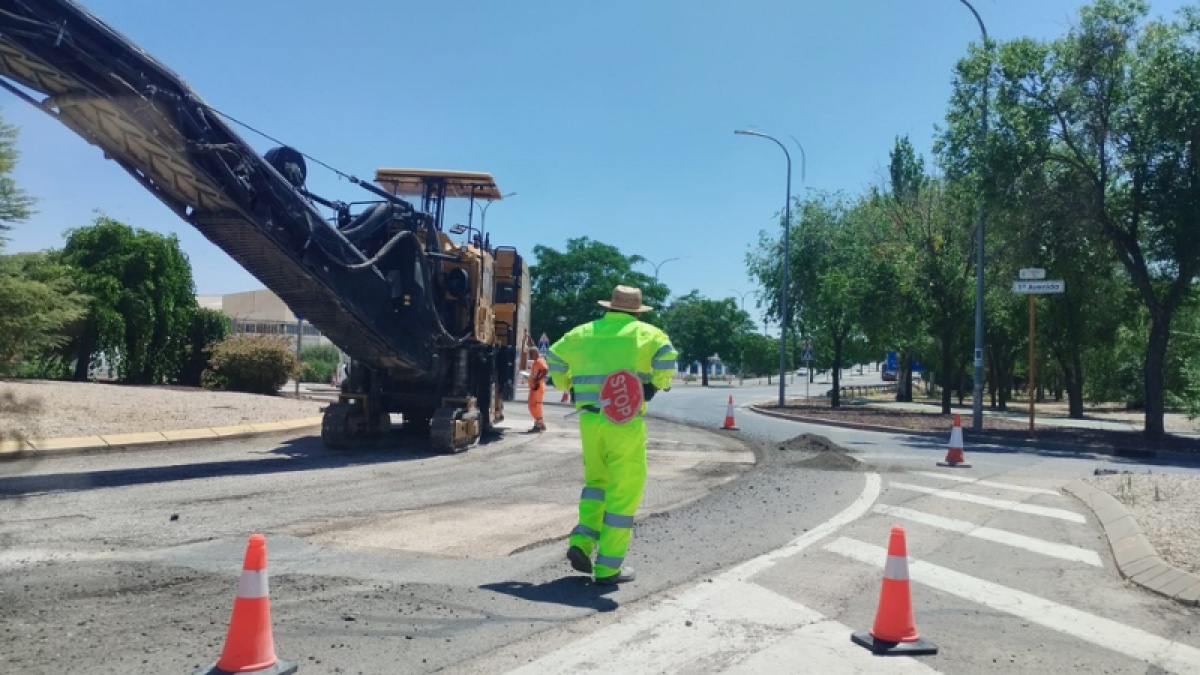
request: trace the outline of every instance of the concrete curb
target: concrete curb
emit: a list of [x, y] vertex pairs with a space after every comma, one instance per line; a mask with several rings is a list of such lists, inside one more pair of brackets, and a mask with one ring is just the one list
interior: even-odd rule
[[1101, 524], [1111, 547], [1118, 568], [1123, 577], [1144, 588], [1187, 605], [1200, 606], [1200, 576], [1174, 567], [1161, 559], [1125, 506], [1109, 494], [1082, 481], [1077, 480], [1062, 486], [1064, 490], [1076, 497], [1092, 510]]
[[114, 451], [152, 449], [170, 445], [262, 436], [309, 428], [320, 427], [322, 420], [321, 416], [299, 419], [228, 426], [150, 432], [73, 437], [0, 441], [0, 462], [54, 456], [82, 455]]
[[[1193, 464], [1200, 464], [1200, 454], [1181, 453], [1150, 450], [1135, 450], [1102, 446], [1046, 441], [1035, 439], [1007, 438], [969, 432], [970, 438], [980, 443], [1041, 450], [1072, 452], [1085, 452], [1102, 455], [1134, 459], [1155, 459]], [[909, 435], [930, 438], [949, 437], [949, 428], [945, 431], [926, 431], [880, 425], [873, 425], [790, 415], [761, 408], [762, 403], [751, 403], [744, 406], [761, 415], [807, 424], [831, 426], [864, 431]]]

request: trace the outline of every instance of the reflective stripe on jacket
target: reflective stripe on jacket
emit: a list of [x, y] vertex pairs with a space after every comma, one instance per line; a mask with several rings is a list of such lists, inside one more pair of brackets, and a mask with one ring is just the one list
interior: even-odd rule
[[550, 348], [547, 361], [550, 374], [556, 387], [563, 390], [574, 388], [576, 408], [600, 403], [600, 391], [604, 381], [612, 373], [624, 369], [637, 373], [642, 383], [651, 383], [658, 389], [667, 389], [676, 370], [677, 352], [663, 331], [628, 314], [610, 311], [602, 318], [577, 327], [566, 334]]

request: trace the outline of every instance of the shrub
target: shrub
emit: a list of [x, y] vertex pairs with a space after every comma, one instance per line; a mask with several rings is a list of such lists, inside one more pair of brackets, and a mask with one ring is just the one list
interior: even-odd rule
[[333, 364], [337, 364], [339, 360], [339, 353], [336, 347], [329, 345], [317, 345], [303, 348], [300, 353], [300, 361], [307, 363], [311, 363], [317, 361]]
[[204, 372], [210, 365], [210, 353], [206, 348], [227, 337], [230, 333], [229, 320], [221, 311], [207, 308], [198, 308], [191, 318], [188, 331], [188, 341], [183, 362], [180, 368], [177, 379], [178, 383], [187, 386], [199, 386]]
[[303, 361], [300, 376], [300, 382], [313, 383], [320, 383], [329, 384], [337, 364], [318, 360], [316, 361]]
[[200, 378], [204, 387], [273, 395], [292, 377], [299, 373], [299, 364], [287, 338], [274, 335], [241, 334], [228, 337], [208, 348], [210, 355], [209, 367]]

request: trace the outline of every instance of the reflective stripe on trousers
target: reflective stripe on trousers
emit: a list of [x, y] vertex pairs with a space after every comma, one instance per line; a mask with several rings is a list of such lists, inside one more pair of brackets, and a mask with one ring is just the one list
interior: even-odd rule
[[[646, 432], [643, 419], [639, 417], [624, 425], [613, 424], [601, 415], [584, 414], [579, 418], [583, 450], [585, 488], [579, 503], [579, 526], [571, 535], [570, 544], [579, 547], [590, 555], [599, 546], [594, 569], [597, 577], [611, 576], [619, 571], [627, 552], [635, 514], [642, 500], [646, 477]], [[589, 532], [599, 532], [599, 539], [588, 536]]]

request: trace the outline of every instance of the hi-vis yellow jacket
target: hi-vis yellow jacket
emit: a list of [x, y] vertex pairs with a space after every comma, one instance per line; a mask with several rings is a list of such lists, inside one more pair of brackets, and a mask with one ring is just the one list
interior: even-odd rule
[[563, 390], [574, 388], [576, 408], [599, 404], [601, 386], [609, 375], [623, 369], [637, 373], [642, 383], [649, 383], [659, 390], [668, 389], [676, 369], [677, 352], [663, 331], [628, 314], [610, 311], [602, 318], [577, 327], [566, 334], [550, 348], [547, 360], [550, 374], [556, 388]]

